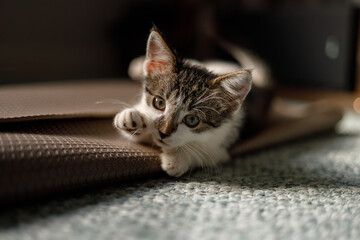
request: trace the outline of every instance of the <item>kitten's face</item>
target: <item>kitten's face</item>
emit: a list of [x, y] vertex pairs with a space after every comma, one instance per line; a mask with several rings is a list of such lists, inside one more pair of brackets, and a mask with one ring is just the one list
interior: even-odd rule
[[217, 89], [210, 89], [208, 82], [217, 77], [203, 69], [185, 63], [178, 72], [172, 72], [166, 75], [151, 77], [149, 75], [145, 84], [145, 88], [147, 107], [152, 108], [154, 119], [154, 137], [162, 144], [173, 146], [180, 146], [203, 137], [201, 133], [209, 131], [219, 126], [230, 117], [232, 111], [236, 108], [236, 104], [231, 104], [229, 97]]
[[147, 49], [147, 56], [144, 66], [144, 70], [146, 78], [145, 83], [145, 90], [147, 106], [151, 109], [154, 126], [153, 127], [153, 135], [160, 146], [176, 147], [184, 145], [187, 143], [202, 140], [209, 137], [213, 129], [220, 127], [225, 122], [231, 118], [233, 112], [239, 108], [246, 95], [250, 89], [250, 75], [248, 71], [244, 71], [224, 76], [218, 76], [211, 73], [202, 67], [185, 62], [179, 62], [158, 33], [153, 31], [149, 37]]

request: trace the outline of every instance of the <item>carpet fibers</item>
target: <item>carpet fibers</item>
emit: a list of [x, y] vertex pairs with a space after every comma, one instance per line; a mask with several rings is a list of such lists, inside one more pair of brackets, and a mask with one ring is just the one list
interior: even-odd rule
[[360, 239], [360, 116], [349, 112], [341, 122], [336, 132], [318, 136], [243, 156], [220, 168], [193, 172], [179, 179], [162, 178], [117, 184], [113, 186], [72, 195], [25, 206], [19, 206], [4, 210], [0, 214], [0, 239], [138, 239], [309, 239]]

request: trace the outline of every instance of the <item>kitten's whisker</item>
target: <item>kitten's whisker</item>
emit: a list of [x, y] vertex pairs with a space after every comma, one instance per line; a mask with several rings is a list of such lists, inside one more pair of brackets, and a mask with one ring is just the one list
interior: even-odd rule
[[219, 111], [218, 111], [215, 109], [211, 107], [205, 106], [199, 106], [196, 108], [204, 108], [209, 109], [214, 111], [218, 114], [220, 114]]
[[217, 99], [222, 100], [227, 104], [230, 104], [229, 101], [221, 97], [213, 97], [209, 99], [208, 100], [208, 101], [213, 99]]
[[206, 94], [206, 91], [204, 91], [197, 99], [194, 103], [193, 106], [195, 106], [200, 99]]
[[119, 100], [113, 99], [103, 99], [105, 100], [101, 100], [94, 103], [94, 104], [98, 104], [109, 103], [114, 104], [125, 105], [127, 107], [131, 108], [131, 106], [125, 102]]
[[141, 130], [142, 129], [138, 129], [136, 130], [132, 133], [131, 134], [130, 138], [128, 142], [129, 146], [131, 144], [129, 143], [133, 141], [134, 134], [135, 135], [137, 133], [139, 133], [137, 132]]
[[141, 93], [135, 95], [131, 98], [131, 102], [136, 98], [142, 95], [143, 95], [142, 91]]
[[213, 157], [207, 152], [203, 149], [204, 148], [199, 147], [199, 151], [200, 151], [205, 155], [206, 155], [211, 162], [214, 167], [216, 166], [216, 164]]
[[[201, 99], [196, 101], [193, 105], [194, 106], [195, 106], [201, 103], [206, 101], [213, 96], [219, 93], [217, 92], [215, 92]], [[202, 96], [207, 92], [205, 92], [200, 96]]]
[[202, 169], [203, 167], [203, 160], [202, 162], [200, 155], [199, 157], [199, 152], [195, 150], [191, 144], [187, 144], [185, 145], [184, 145], [187, 151], [190, 152], [191, 156], [195, 157], [195, 159], [200, 165]]
[[210, 170], [214, 169], [217, 170], [216, 166], [216, 162], [215, 162], [213, 157], [200, 146], [194, 146], [192, 147], [197, 148], [197, 150], [201, 152], [205, 157], [207, 157], [208, 160], [211, 160], [206, 162], [206, 163], [210, 163], [210, 165], [207, 164], [206, 166], [209, 167], [206, 169]]
[[[201, 146], [193, 145], [189, 145], [189, 147], [194, 151], [192, 152], [196, 152], [198, 158], [197, 158], [199, 162], [199, 163], [204, 170], [204, 166], [207, 166], [207, 162], [203, 161], [205, 160], [204, 157], [211, 158], [209, 154], [204, 151], [204, 150], [199, 147]], [[211, 159], [210, 159], [211, 161], [213, 160]]]
[[206, 102], [212, 100], [216, 99], [221, 100], [223, 100], [226, 104], [231, 105], [229, 101], [222, 97], [212, 96], [212, 97], [205, 99], [203, 100], [205, 101], [202, 101], [191, 106], [194, 107], [198, 105], [198, 104]]
[[203, 113], [203, 115], [206, 121], [206, 115], [202, 110], [195, 108], [192, 110], [199, 111], [202, 115]]

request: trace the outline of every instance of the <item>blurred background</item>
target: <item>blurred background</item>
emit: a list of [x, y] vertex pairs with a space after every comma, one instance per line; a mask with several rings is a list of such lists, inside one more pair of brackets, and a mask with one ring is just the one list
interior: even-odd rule
[[210, 39], [206, 33], [210, 29], [229, 41], [252, 50], [268, 62], [279, 85], [287, 87], [323, 89], [353, 92], [360, 91], [358, 51], [359, 39], [359, 31], [358, 2], [341, 0], [309, 0], [305, 1], [289, 0], [224, 0], [220, 1], [192, 0], [177, 1], [155, 0], [78, 0], [71, 1], [54, 0], [1, 0], [0, 5], [0, 83], [4, 84], [52, 81], [63, 81], [126, 77], [129, 63], [132, 59], [145, 53], [145, 43], [151, 27], [155, 24], [162, 32], [171, 46], [184, 56], [201, 60], [215, 58], [232, 59], [228, 55], [220, 50], [216, 43]]

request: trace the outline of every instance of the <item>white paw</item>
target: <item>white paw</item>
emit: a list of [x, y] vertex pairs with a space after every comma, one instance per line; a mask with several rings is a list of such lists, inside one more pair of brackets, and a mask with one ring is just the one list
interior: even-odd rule
[[115, 116], [114, 123], [115, 127], [129, 134], [134, 135], [140, 135], [147, 127], [146, 119], [145, 118], [138, 110], [131, 108], [127, 108], [122, 111]]
[[161, 166], [164, 171], [170, 176], [179, 177], [181, 176], [189, 170], [189, 167], [188, 163], [185, 162], [175, 156], [168, 154], [164, 153], [160, 155], [161, 161]]

